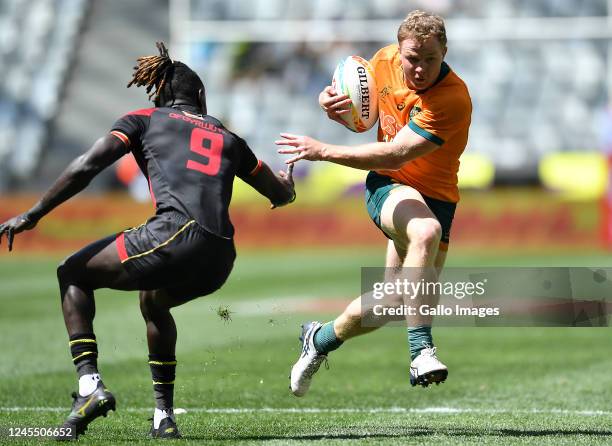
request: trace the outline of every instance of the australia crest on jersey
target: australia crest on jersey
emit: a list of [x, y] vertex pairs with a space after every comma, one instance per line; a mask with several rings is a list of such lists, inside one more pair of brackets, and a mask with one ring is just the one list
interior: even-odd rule
[[392, 91], [390, 86], [386, 85], [379, 91], [379, 97], [382, 99], [386, 98], [391, 92]]

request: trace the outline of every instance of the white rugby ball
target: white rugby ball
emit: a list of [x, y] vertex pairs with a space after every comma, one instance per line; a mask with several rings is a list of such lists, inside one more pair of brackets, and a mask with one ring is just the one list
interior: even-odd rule
[[373, 67], [368, 61], [358, 56], [349, 56], [338, 64], [335, 70], [332, 81], [332, 85], [338, 94], [344, 94], [348, 95], [352, 102], [350, 108], [350, 112], [340, 115], [345, 123], [346, 127], [355, 132], [363, 132], [369, 130], [376, 122], [378, 118], [378, 94], [375, 81]]

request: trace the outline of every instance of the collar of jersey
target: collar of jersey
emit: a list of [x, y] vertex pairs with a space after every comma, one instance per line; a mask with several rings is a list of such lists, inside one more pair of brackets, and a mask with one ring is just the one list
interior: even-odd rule
[[451, 70], [449, 66], [446, 62], [442, 61], [440, 72], [436, 80], [431, 86], [426, 89], [420, 90], [416, 90], [417, 95], [418, 94], [422, 94], [426, 92], [434, 87], [438, 84], [448, 75]]
[[185, 104], [176, 104], [171, 106], [171, 108], [186, 112], [200, 116], [201, 115], [200, 110], [196, 107], [191, 105]]

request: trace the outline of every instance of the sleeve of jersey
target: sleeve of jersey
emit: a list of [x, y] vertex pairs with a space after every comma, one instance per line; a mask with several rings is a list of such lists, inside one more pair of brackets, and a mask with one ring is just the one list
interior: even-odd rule
[[148, 117], [132, 114], [127, 114], [117, 120], [112, 127], [110, 133], [120, 139], [126, 145], [126, 152], [129, 152], [133, 146], [138, 145], [141, 137], [145, 131]]
[[387, 54], [387, 46], [377, 51], [374, 55], [369, 61], [374, 70], [374, 75], [377, 85], [383, 85], [386, 78], [384, 64], [389, 62]]
[[375, 53], [369, 61], [372, 66], [375, 67], [375, 66], [378, 62], [380, 60], [380, 56], [382, 51], [382, 48]]
[[240, 146], [240, 156], [239, 165], [237, 169], [237, 176], [240, 178], [244, 178], [255, 175], [260, 171], [262, 166], [262, 162], [258, 159], [243, 139], [238, 139]]
[[440, 146], [450, 139], [452, 136], [464, 127], [469, 124], [470, 116], [470, 108], [469, 103], [460, 97], [433, 99], [423, 104], [423, 109], [409, 121], [408, 126], [416, 133], [428, 140]]

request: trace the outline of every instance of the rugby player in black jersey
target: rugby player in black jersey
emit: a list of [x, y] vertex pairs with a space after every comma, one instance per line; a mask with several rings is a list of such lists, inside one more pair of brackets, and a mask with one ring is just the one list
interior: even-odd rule
[[291, 169], [276, 176], [266, 164], [257, 159], [245, 141], [225, 128], [218, 120], [207, 114], [204, 86], [199, 76], [183, 63], [171, 60], [163, 43], [158, 43], [159, 56], [140, 57], [129, 85], [145, 86], [156, 107], [131, 112], [117, 120], [109, 133], [96, 141], [88, 151], [73, 161], [44, 195], [30, 210], [0, 225], [0, 241], [5, 234], [11, 251], [15, 234], [33, 228], [47, 213], [85, 188], [96, 175], [130, 151], [148, 180], [156, 214], [144, 224], [95, 242], [64, 260], [57, 269], [63, 314], [69, 337], [69, 345], [79, 378], [79, 391], [73, 394], [73, 407], [64, 424], [80, 436], [91, 421], [115, 408], [115, 398], [102, 383], [97, 366], [98, 351], [93, 326], [95, 311], [94, 290], [101, 288], [124, 290], [140, 290], [140, 308], [145, 321], [156, 406], [150, 433], [154, 437], [180, 437], [173, 414], [173, 397], [176, 362], [175, 354], [176, 328], [170, 309], [200, 296], [208, 295], [221, 287], [229, 275], [236, 255], [233, 242], [233, 229], [228, 212], [234, 177], [238, 176], [271, 201], [272, 208], [290, 203], [295, 199]]

